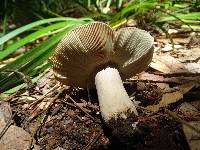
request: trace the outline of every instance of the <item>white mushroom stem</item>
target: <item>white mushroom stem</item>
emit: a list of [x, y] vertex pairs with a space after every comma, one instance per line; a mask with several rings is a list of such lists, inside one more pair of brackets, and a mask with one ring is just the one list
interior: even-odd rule
[[127, 113], [134, 113], [137, 117], [137, 111], [134, 104], [130, 99], [123, 85], [121, 78], [117, 69], [111, 68], [109, 67], [103, 70], [102, 70], [96, 74], [95, 79], [95, 83], [97, 91], [99, 102], [101, 114], [105, 122], [110, 122], [108, 121], [114, 118], [115, 120], [119, 119], [116, 117], [122, 117], [120, 118], [126, 119], [127, 117]]

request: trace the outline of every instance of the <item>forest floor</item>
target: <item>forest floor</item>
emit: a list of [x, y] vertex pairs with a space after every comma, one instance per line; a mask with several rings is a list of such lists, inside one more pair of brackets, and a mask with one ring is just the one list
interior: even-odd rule
[[[0, 129], [6, 129], [0, 133], [0, 139], [4, 141], [0, 143], [0, 147], [7, 150], [13, 146], [23, 149], [68, 150], [85, 149], [83, 150], [98, 149], [116, 149], [161, 150], [173, 150], [180, 149], [184, 150], [193, 149], [198, 150], [200, 142], [200, 32], [189, 32], [181, 30], [170, 29], [174, 44], [174, 49], [168, 38], [167, 40], [164, 34], [155, 36], [155, 45], [153, 61], [150, 65], [149, 69], [142, 73], [127, 80], [124, 85], [131, 99], [135, 100], [137, 104], [137, 109], [139, 113], [139, 121], [141, 125], [140, 135], [135, 140], [135, 144], [130, 147], [121, 147], [120, 143], [115, 143], [111, 140], [110, 135], [104, 128], [99, 109], [97, 94], [95, 88], [90, 90], [60, 85], [54, 78], [51, 68], [47, 71], [44, 77], [40, 79], [34, 87], [23, 92], [14, 94], [8, 97], [2, 98], [0, 109]], [[6, 123], [2, 124], [2, 118]]]

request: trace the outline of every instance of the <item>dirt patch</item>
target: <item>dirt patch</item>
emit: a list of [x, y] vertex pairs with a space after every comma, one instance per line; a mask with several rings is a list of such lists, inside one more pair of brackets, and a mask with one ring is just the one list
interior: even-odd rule
[[[130, 140], [126, 140], [129, 142], [122, 142], [115, 138], [102, 121], [97, 100], [96, 90], [90, 90], [89, 98], [87, 89], [82, 89], [65, 87], [64, 90], [59, 88], [52, 91], [44, 97], [42, 101], [33, 107], [33, 102], [28, 101], [26, 97], [37, 97], [38, 100], [42, 95], [38, 90], [33, 92], [14, 96], [10, 102], [13, 111], [17, 111], [17, 115], [15, 115], [15, 121], [18, 127], [22, 127], [32, 135], [36, 141], [36, 144], [45, 150], [50, 150], [61, 147], [67, 150], [86, 149], [151, 149], [155, 150], [164, 149], [180, 149], [187, 150], [189, 147], [186, 141], [185, 136], [182, 130], [182, 124], [163, 110], [156, 112], [148, 112], [143, 106], [138, 106], [139, 118], [136, 131]], [[130, 96], [134, 93], [134, 95], [141, 95], [142, 92], [147, 94], [145, 106], [148, 105], [148, 96], [150, 101], [155, 100], [157, 104], [160, 99], [160, 89], [154, 84], [150, 85], [149, 83], [142, 84], [142, 88], [151, 87], [151, 90], [141, 90], [141, 84], [141, 83], [130, 82], [125, 84], [125, 86]], [[47, 91], [54, 86], [58, 82], [52, 81], [51, 84], [45, 85], [45, 91]], [[36, 110], [42, 103], [49, 105]], [[175, 106], [168, 109], [174, 110]], [[142, 102], [144, 104], [144, 97]], [[53, 102], [50, 104], [47, 102]]]

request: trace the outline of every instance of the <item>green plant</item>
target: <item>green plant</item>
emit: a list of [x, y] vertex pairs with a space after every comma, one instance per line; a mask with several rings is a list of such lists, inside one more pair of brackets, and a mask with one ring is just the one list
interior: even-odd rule
[[168, 32], [168, 29], [166, 28], [166, 24], [168, 25], [171, 23], [175, 22], [179, 22], [180, 27], [186, 27], [190, 29], [190, 30], [197, 29], [196, 26], [192, 26], [195, 24], [195, 25], [199, 25], [200, 17], [200, 12], [197, 12], [199, 8], [200, 7], [196, 6], [198, 2], [194, 0], [193, 2], [187, 1], [185, 2], [181, 1], [181, 2], [174, 0], [165, 0], [161, 1], [157, 0], [137, 0], [130, 2], [128, 6], [122, 8], [122, 10], [115, 15], [111, 21], [111, 25], [115, 28], [117, 28], [126, 22], [129, 18], [136, 20], [139, 27], [142, 28], [149, 30], [149, 28], [155, 27], [158, 28], [163, 31], [170, 40], [173, 45], [173, 40]]
[[[24, 54], [18, 57], [12, 62], [0, 68], [0, 92], [4, 92], [13, 88], [23, 83], [23, 82], [27, 75], [29, 78], [36, 77], [42, 73], [45, 70], [50, 67], [50, 63], [47, 61], [51, 55], [54, 49], [57, 44], [66, 33], [75, 27], [86, 23], [92, 21], [91, 19], [87, 18], [82, 18], [78, 19], [72, 18], [60, 17], [58, 18], [54, 18], [37, 21], [19, 28], [15, 30], [0, 38], [1, 44], [5, 44], [7, 42], [11, 39], [25, 32], [32, 31], [32, 33], [30, 33], [26, 36], [18, 41], [12, 44], [7, 46], [4, 50], [0, 51], [0, 60], [4, 59], [14, 52], [19, 48], [42, 37], [48, 37], [48, 39], [42, 42], [38, 45], [34, 47]], [[17, 87], [16, 90], [20, 90]], [[16, 92], [14, 89], [12, 92]], [[19, 75], [19, 73], [22, 74], [23, 75]]]

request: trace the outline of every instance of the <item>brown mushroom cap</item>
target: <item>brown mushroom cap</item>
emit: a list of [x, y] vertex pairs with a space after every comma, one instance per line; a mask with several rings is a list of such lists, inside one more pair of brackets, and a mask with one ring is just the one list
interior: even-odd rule
[[95, 22], [80, 26], [76, 28], [66, 35], [60, 42], [56, 48], [54, 55], [52, 56], [53, 68], [56, 79], [62, 83], [67, 85], [80, 86], [78, 87], [94, 86], [94, 77], [98, 71], [108, 66], [118, 69], [122, 77], [128, 78], [139, 72], [143, 71], [148, 65], [152, 59], [153, 49], [153, 39], [148, 32], [133, 27], [123, 28], [116, 32], [110, 27], [107, 24], [99, 22]]

